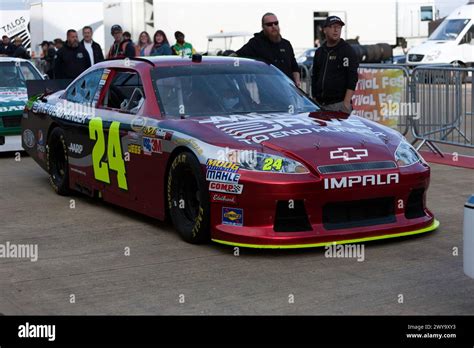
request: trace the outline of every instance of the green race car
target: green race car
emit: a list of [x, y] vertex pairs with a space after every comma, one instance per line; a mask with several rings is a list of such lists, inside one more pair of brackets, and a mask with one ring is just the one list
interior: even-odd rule
[[27, 101], [27, 95], [26, 80], [43, 80], [44, 78], [37, 68], [29, 61], [23, 59], [6, 57], [0, 57], [0, 152], [23, 150], [21, 143], [21, 119], [24, 107]]

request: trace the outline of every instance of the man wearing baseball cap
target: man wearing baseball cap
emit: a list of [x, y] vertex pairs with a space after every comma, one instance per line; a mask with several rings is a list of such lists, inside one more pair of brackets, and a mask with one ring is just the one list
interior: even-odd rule
[[131, 58], [135, 56], [135, 49], [132, 41], [128, 40], [124, 40], [123, 35], [123, 31], [120, 25], [115, 24], [111, 28], [111, 34], [114, 38], [114, 42], [110, 48], [106, 59], [119, 58], [127, 58], [125, 57]]
[[321, 106], [323, 110], [332, 111], [340, 111], [348, 113], [352, 112], [352, 104], [351, 100], [355, 90], [358, 79], [358, 67], [359, 63], [356, 54], [350, 45], [341, 38], [342, 27], [346, 24], [337, 16], [328, 16], [323, 25], [323, 30], [326, 40], [320, 48], [316, 50], [313, 61], [312, 88], [312, 96]]

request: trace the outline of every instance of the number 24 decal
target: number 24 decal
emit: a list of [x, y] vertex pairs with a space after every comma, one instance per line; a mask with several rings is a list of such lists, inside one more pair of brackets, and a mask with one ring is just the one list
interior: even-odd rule
[[110, 184], [109, 169], [117, 172], [117, 180], [119, 188], [126, 190], [128, 190], [128, 184], [127, 186], [125, 163], [122, 154], [120, 139], [120, 131], [119, 133], [120, 122], [115, 121], [111, 123], [108, 136], [107, 155], [108, 163], [101, 160], [106, 152], [105, 137], [103, 129], [103, 123], [101, 118], [95, 117], [90, 120], [89, 127], [89, 138], [96, 141], [92, 151], [92, 156], [94, 175], [96, 180]]

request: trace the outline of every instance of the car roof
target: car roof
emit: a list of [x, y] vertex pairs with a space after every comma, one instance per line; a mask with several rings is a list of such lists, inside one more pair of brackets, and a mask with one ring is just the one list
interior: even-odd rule
[[[152, 65], [153, 67], [185, 65], [199, 64], [192, 61], [191, 57], [171, 56], [148, 56], [146, 57], [139, 57], [129, 58], [128, 60], [130, 64], [127, 64], [127, 58], [113, 59], [104, 61], [93, 66], [107, 68], [105, 67], [122, 68], [127, 65], [136, 68], [143, 67], [146, 65]], [[260, 61], [246, 58], [222, 56], [202, 56], [202, 63], [207, 64], [215, 64], [234, 63], [237, 59], [242, 62], [253, 64], [266, 64]]]

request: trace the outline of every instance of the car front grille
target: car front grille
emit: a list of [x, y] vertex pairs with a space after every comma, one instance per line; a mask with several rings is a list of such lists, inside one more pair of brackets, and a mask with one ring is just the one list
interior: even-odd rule
[[5, 116], [1, 118], [1, 122], [2, 121], [4, 127], [7, 128], [19, 127], [21, 124], [21, 116]]
[[391, 161], [380, 161], [376, 162], [352, 163], [343, 164], [329, 165], [319, 166], [318, 171], [322, 174], [327, 174], [343, 172], [356, 171], [371, 170], [388, 169], [392, 169], [397, 168], [395, 162]]
[[323, 225], [326, 230], [332, 230], [359, 227], [391, 223], [396, 222], [395, 213], [395, 197], [385, 197], [374, 199], [327, 203], [323, 208]]
[[408, 60], [412, 62], [418, 62], [422, 61], [422, 60], [424, 56], [425, 55], [417, 54], [409, 54], [408, 56]]

